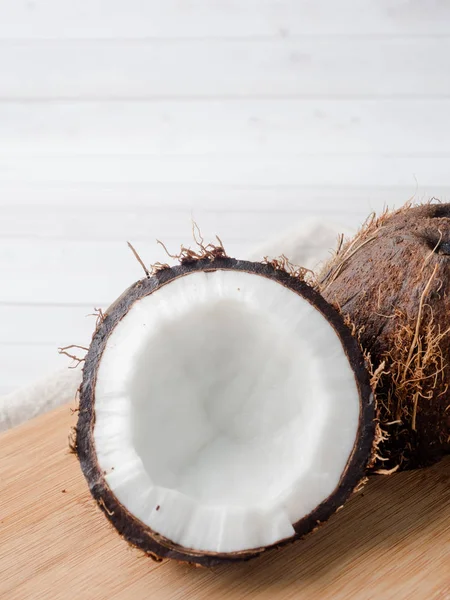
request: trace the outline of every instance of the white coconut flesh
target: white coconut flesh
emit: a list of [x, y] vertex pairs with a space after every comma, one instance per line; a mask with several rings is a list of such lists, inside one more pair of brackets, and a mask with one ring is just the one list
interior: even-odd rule
[[358, 430], [360, 403], [355, 376], [337, 333], [322, 314], [303, 297], [271, 279], [241, 271], [219, 270], [212, 272], [195, 272], [174, 280], [136, 302], [111, 333], [99, 365], [95, 389], [95, 415], [94, 442], [99, 465], [114, 496], [140, 521], [176, 544], [199, 551], [229, 553], [267, 546], [293, 536], [293, 525], [329, 497], [337, 487], [353, 449]]

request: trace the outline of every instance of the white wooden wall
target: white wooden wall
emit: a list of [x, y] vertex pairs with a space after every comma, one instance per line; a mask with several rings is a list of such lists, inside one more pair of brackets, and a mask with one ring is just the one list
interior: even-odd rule
[[59, 345], [86, 341], [94, 323], [84, 317], [95, 306], [105, 306], [142, 273], [124, 243], [132, 240], [149, 263], [163, 257], [154, 240], [159, 236], [172, 248], [189, 239], [192, 213], [208, 237], [217, 231], [232, 254], [240, 254], [311, 214], [356, 226], [370, 210], [400, 204], [412, 196], [450, 198], [450, 1], [433, 0], [0, 0], [0, 395], [64, 363], [54, 349]]

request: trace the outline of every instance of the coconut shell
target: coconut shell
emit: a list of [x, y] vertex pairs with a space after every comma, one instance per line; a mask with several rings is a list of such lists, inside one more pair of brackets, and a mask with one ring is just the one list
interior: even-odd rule
[[180, 546], [158, 534], [133, 516], [117, 499], [108, 486], [97, 460], [93, 434], [95, 419], [95, 384], [98, 367], [110, 334], [135, 302], [177, 278], [186, 276], [195, 271], [213, 271], [219, 269], [244, 271], [272, 279], [300, 294], [324, 315], [339, 337], [354, 372], [360, 399], [360, 414], [359, 427], [355, 444], [339, 483], [333, 493], [312, 512], [294, 524], [295, 536], [277, 543], [273, 548], [299, 538], [315, 529], [339, 509], [351, 494], [364, 483], [367, 465], [372, 460], [374, 451], [375, 419], [373, 395], [364, 358], [359, 345], [339, 313], [300, 277], [289, 275], [276, 260], [272, 264], [252, 263], [221, 256], [211, 258], [187, 260], [172, 268], [162, 268], [152, 276], [135, 283], [102, 315], [85, 360], [80, 395], [79, 413], [74, 450], [77, 454], [91, 493], [101, 509], [121, 535], [131, 544], [139, 548], [154, 558], [171, 558], [204, 566], [212, 566], [219, 563], [247, 560], [264, 552], [269, 548], [253, 548], [246, 551], [222, 554], [202, 552]]
[[318, 287], [323, 296], [351, 320], [359, 331], [361, 344], [370, 357], [378, 383], [376, 392], [380, 424], [386, 435], [379, 448], [376, 469], [411, 468], [429, 465], [450, 452], [450, 279], [450, 204], [428, 204], [413, 207], [407, 206], [392, 213], [385, 213], [379, 218], [371, 218], [356, 236], [340, 248], [318, 277]]

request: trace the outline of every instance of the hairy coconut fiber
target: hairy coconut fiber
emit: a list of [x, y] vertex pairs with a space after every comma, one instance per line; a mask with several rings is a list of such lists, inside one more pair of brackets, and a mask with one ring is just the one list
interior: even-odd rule
[[431, 464], [450, 451], [450, 246], [450, 204], [429, 204], [414, 206], [408, 205], [392, 213], [386, 212], [378, 218], [371, 217], [353, 239], [341, 245], [332, 259], [323, 269], [318, 278], [319, 291], [351, 321], [359, 331], [360, 341], [364, 349], [370, 356], [374, 372], [378, 378], [377, 397], [381, 429], [387, 434], [379, 446], [379, 459], [374, 467], [385, 472], [399, 468], [413, 468]]

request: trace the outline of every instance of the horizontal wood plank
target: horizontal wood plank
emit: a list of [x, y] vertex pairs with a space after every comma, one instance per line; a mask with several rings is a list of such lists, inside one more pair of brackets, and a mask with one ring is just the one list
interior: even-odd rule
[[[404, 186], [369, 185], [351, 186], [325, 185], [321, 183], [316, 186], [279, 184], [271, 185], [256, 184], [238, 185], [227, 182], [216, 184], [205, 182], [179, 184], [168, 182], [164, 184], [127, 182], [69, 182], [63, 183], [35, 182], [28, 184], [21, 181], [13, 184], [0, 181], [0, 205], [6, 219], [9, 211], [19, 209], [24, 220], [27, 211], [40, 211], [48, 216], [54, 214], [64, 218], [64, 212], [87, 210], [110, 212], [111, 216], [116, 213], [136, 212], [144, 217], [151, 211], [155, 215], [160, 211], [172, 211], [175, 216], [180, 212], [183, 220], [194, 211], [223, 213], [258, 212], [299, 211], [299, 219], [306, 215], [331, 215], [331, 219], [340, 217], [346, 220], [349, 212], [367, 215], [370, 211], [382, 209], [385, 205], [398, 207], [413, 196], [419, 201], [435, 196], [443, 200], [450, 199], [450, 186], [421, 185], [415, 180]], [[159, 235], [168, 235], [165, 231], [158, 231]]]
[[[207, 240], [214, 240], [216, 234], [228, 243], [239, 243], [243, 242], [256, 243], [272, 238], [295, 224], [311, 218], [315, 214], [321, 214], [320, 206], [314, 211], [299, 200], [298, 207], [277, 211], [275, 198], [271, 208], [259, 211], [257, 207], [248, 208], [242, 207], [240, 211], [226, 210], [216, 210], [213, 203], [209, 209], [198, 208], [174, 210], [163, 205], [158, 208], [140, 207], [130, 208], [125, 204], [114, 209], [93, 207], [87, 210], [76, 206], [62, 206], [44, 210], [37, 204], [29, 206], [24, 210], [13, 205], [0, 206], [0, 238], [4, 240], [11, 239], [20, 246], [20, 238], [32, 243], [42, 240], [45, 242], [62, 241], [118, 242], [123, 248], [127, 240], [155, 245], [157, 238], [167, 242], [169, 246], [176, 247], [182, 242], [192, 244], [192, 218], [197, 222]], [[368, 202], [361, 198], [361, 206], [355, 205], [352, 211], [346, 213], [338, 207], [327, 215], [331, 224], [334, 218], [350, 226], [359, 226], [369, 210]]]
[[120, 102], [0, 102], [0, 153], [19, 155], [25, 153], [152, 154], [223, 154], [236, 152], [253, 156], [295, 153], [364, 153], [383, 154], [448, 152], [450, 135], [450, 100], [339, 100], [281, 100], [186, 101]]
[[2, 41], [0, 51], [0, 99], [92, 99], [198, 97], [226, 97], [253, 98], [262, 97], [373, 97], [434, 97], [450, 95], [450, 78], [442, 75], [448, 71], [448, 57], [450, 53], [450, 38], [354, 38], [334, 39], [326, 37], [320, 38], [287, 38], [274, 41], [181, 41], [170, 43], [159, 41]]
[[75, 3], [68, 0], [38, 0], [31, 2], [20, 2], [13, 0], [4, 0], [0, 5], [0, 39], [23, 38], [133, 38], [151, 37], [174, 38], [205, 37], [238, 37], [261, 36], [369, 34], [400, 34], [436, 35], [449, 33], [450, 7], [444, 2], [432, 4], [432, 11], [427, 3], [409, 3], [399, 0], [373, 2], [369, 0], [330, 2], [325, 6], [313, 0], [235, 0], [224, 2], [217, 0], [197, 0], [190, 2], [147, 0], [127, 0], [125, 11], [121, 0], [91, 0], [87, 3]]
[[5, 184], [40, 183], [72, 183], [77, 182], [123, 184], [127, 183], [170, 184], [188, 185], [193, 184], [272, 186], [278, 185], [303, 186], [363, 186], [380, 184], [384, 186], [413, 186], [417, 180], [421, 186], [450, 186], [449, 153], [441, 154], [382, 155], [342, 154], [284, 154], [253, 156], [240, 155], [238, 151], [229, 154], [215, 155], [114, 155], [24, 154], [18, 157], [4, 153], [0, 155], [0, 178]]

